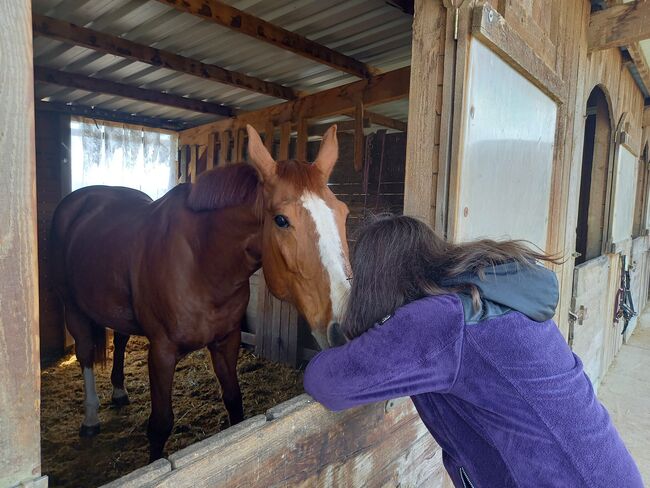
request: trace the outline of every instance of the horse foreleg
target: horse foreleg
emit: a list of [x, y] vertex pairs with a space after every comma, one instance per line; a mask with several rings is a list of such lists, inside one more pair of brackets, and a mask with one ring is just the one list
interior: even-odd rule
[[172, 393], [173, 377], [178, 358], [178, 352], [175, 346], [168, 342], [152, 342], [149, 349], [148, 362], [152, 408], [148, 423], [147, 434], [150, 445], [150, 463], [163, 456], [164, 447], [173, 427], [174, 417], [172, 406]]
[[123, 334], [115, 331], [113, 337], [114, 347], [113, 366], [111, 376], [111, 382], [113, 387], [112, 396], [112, 403], [119, 407], [130, 404], [129, 397], [124, 385], [124, 362], [126, 346], [130, 337], [128, 334]]
[[230, 333], [225, 339], [211, 343], [208, 347], [210, 351], [214, 370], [222, 389], [222, 396], [224, 404], [228, 412], [231, 426], [242, 421], [244, 417], [242, 399], [236, 368], [241, 338], [240, 330], [237, 328]]

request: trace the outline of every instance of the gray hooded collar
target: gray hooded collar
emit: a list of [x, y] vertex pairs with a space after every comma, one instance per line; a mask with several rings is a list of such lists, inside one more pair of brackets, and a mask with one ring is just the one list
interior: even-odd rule
[[514, 310], [520, 312], [535, 321], [540, 322], [550, 320], [553, 316], [559, 300], [559, 290], [557, 278], [554, 272], [540, 265], [525, 266], [514, 262], [510, 262], [484, 269], [484, 278], [472, 273], [467, 273], [451, 278], [445, 279], [441, 282], [441, 286], [457, 286], [463, 284], [473, 284], [478, 288], [481, 296], [481, 306], [480, 310], [475, 310], [470, 296], [466, 294], [459, 294], [463, 305], [466, 323], [471, 324], [499, 316]]

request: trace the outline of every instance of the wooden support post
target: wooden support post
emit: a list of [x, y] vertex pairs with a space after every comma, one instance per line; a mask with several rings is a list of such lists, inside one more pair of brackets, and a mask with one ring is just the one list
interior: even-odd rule
[[231, 131], [225, 130], [220, 133], [220, 163], [225, 166], [230, 163], [229, 155], [230, 153], [231, 135]]
[[296, 153], [296, 159], [300, 161], [307, 161], [308, 129], [308, 124], [306, 118], [300, 118], [298, 124], [297, 132]]
[[15, 0], [8, 2], [0, 2], [0, 44], [2, 48], [2, 81], [0, 85], [0, 147], [5, 161], [0, 179], [0, 486], [13, 486], [23, 483], [29, 487], [40, 474], [40, 394], [38, 291], [34, 126], [34, 109], [32, 61], [31, 0]]
[[192, 183], [196, 182], [197, 175], [197, 171], [198, 145], [190, 145], [190, 159], [188, 167], [189, 180]]
[[242, 129], [237, 129], [235, 139], [235, 150], [234, 163], [236, 163], [244, 161], [244, 149], [246, 138], [246, 132]]
[[291, 133], [291, 122], [286, 122], [280, 125], [280, 143], [278, 155], [278, 160], [282, 161], [284, 160], [288, 160], [290, 156], [289, 156]]
[[208, 137], [207, 156], [206, 166], [206, 170], [212, 169], [215, 165], [215, 150], [217, 137], [216, 133], [210, 133]]
[[438, 90], [439, 70], [443, 69], [442, 57], [444, 50], [444, 40], [446, 13], [441, 1], [416, 0], [413, 30], [412, 61], [412, 71], [409, 101], [408, 135], [407, 140], [405, 186], [404, 213], [418, 217], [433, 226], [434, 222], [438, 165], [438, 148], [435, 143], [437, 138], [436, 114], [433, 108], [438, 106], [438, 100], [442, 95]]
[[355, 119], [354, 146], [354, 167], [355, 171], [359, 172], [363, 169], [365, 149], [363, 128], [364, 124], [364, 107], [362, 101], [358, 101], [355, 107]]
[[273, 153], [274, 137], [275, 128], [272, 122], [268, 121], [265, 125], [264, 134], [264, 143], [266, 148], [273, 157]]

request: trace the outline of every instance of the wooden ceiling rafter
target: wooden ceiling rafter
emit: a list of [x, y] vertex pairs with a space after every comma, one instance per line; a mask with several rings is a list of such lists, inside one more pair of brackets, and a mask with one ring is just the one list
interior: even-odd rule
[[203, 101], [172, 94], [137, 87], [103, 79], [95, 78], [75, 73], [61, 71], [40, 66], [34, 66], [34, 80], [69, 87], [95, 93], [103, 93], [146, 102], [170, 106], [191, 111], [216, 115], [224, 117], [231, 117], [235, 114], [231, 108], [216, 103]]
[[296, 33], [292, 32], [217, 0], [158, 0], [159, 2], [172, 7], [182, 12], [188, 13], [264, 42], [294, 53], [313, 61], [361, 78], [371, 78], [378, 71], [364, 63]]
[[635, 42], [627, 46], [628, 52], [632, 61], [636, 67], [638, 74], [646, 89], [646, 92], [650, 92], [650, 67], [644, 55], [638, 42]]
[[165, 68], [246, 90], [281, 99], [288, 100], [297, 98], [300, 94], [291, 88], [234, 71], [228, 70], [218, 65], [208, 64], [167, 51], [158, 49], [123, 38], [104, 33], [63, 21], [34, 13], [32, 23], [35, 34], [94, 50], [102, 53], [114, 55], [158, 67]]
[[128, 124], [145, 126], [160, 129], [170, 130], [177, 132], [191, 127], [193, 125], [186, 122], [179, 122], [172, 120], [163, 118], [147, 116], [114, 110], [103, 109], [79, 104], [68, 104], [63, 102], [51, 101], [35, 100], [35, 110], [40, 111], [55, 112], [101, 120]]

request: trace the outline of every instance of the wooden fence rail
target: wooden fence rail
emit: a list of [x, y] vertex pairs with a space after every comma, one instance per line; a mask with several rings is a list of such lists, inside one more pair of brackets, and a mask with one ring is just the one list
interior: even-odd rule
[[449, 486], [442, 463], [441, 450], [420, 420], [410, 399], [406, 398], [377, 403], [337, 413], [330, 412], [304, 394], [268, 410], [265, 415], [258, 415], [220, 433], [199, 442], [109, 484], [103, 488], [148, 487], [170, 487], [174, 488], [211, 486], [244, 487], [269, 487], [290, 486], [295, 487], [356, 486], [372, 487], [387, 486]]

